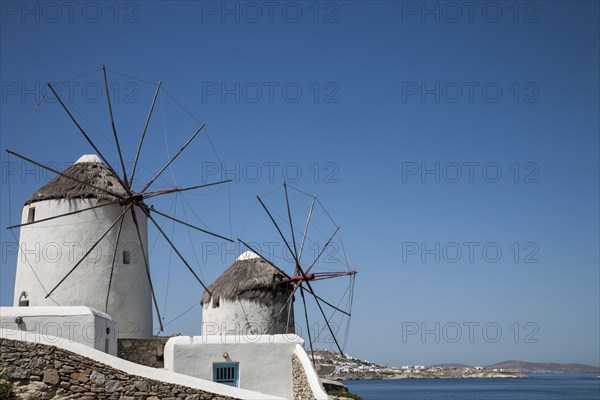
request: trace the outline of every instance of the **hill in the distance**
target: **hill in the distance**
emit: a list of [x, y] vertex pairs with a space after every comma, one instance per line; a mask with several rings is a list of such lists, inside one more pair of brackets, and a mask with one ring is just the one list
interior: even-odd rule
[[441, 364], [431, 365], [431, 367], [450, 368], [473, 368], [473, 366], [465, 364], [457, 363], [443, 363]]
[[587, 373], [587, 372], [594, 373], [600, 373], [600, 367], [581, 364], [571, 364], [549, 363], [539, 363], [510, 360], [487, 366], [486, 368], [496, 369], [513, 370], [524, 372], [564, 372]]

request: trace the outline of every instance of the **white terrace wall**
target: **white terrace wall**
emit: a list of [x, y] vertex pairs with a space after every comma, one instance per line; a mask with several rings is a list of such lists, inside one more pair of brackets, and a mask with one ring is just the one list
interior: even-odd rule
[[117, 355], [117, 337], [114, 321], [107, 315], [87, 307], [0, 307], [0, 329], [4, 330], [7, 339], [20, 340], [25, 340], [43, 337], [48, 341], [52, 340], [77, 342], [100, 351], [113, 355]]
[[75, 342], [44, 336], [28, 337], [23, 341], [8, 338], [9, 334], [6, 330], [0, 329], [0, 372], [4, 372], [11, 380], [27, 380], [36, 374], [38, 381], [42, 375], [44, 381], [55, 386], [60, 382], [60, 391], [63, 387], [62, 383], [68, 384], [66, 393], [55, 398], [91, 398], [125, 398], [129, 396], [140, 398], [155, 396], [162, 398], [189, 398], [213, 400], [284, 400], [281, 398], [228, 386], [160, 369], [144, 366], [126, 361]]

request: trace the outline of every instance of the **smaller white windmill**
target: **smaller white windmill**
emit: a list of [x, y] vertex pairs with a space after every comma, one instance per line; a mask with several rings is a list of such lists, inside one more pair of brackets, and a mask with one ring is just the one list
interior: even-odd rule
[[[273, 207], [269, 207], [260, 196], [255, 196], [287, 249], [292, 258], [289, 268], [279, 267], [280, 261], [270, 260], [257, 249], [238, 237], [239, 242], [249, 249], [263, 261], [281, 273], [282, 277], [267, 283], [251, 282], [246, 282], [246, 287], [237, 291], [241, 294], [246, 291], [257, 291], [269, 289], [275, 293], [283, 291], [278, 285], [288, 289], [284, 291], [290, 295], [283, 301], [272, 305], [271, 324], [266, 328], [264, 333], [270, 332], [275, 327], [285, 327], [285, 333], [294, 332], [293, 306], [295, 293], [299, 292], [302, 302], [304, 318], [312, 358], [314, 363], [314, 338], [311, 333], [311, 324], [309, 318], [309, 309], [307, 305], [307, 297], [311, 296], [319, 312], [317, 318], [322, 320], [339, 354], [344, 355], [343, 346], [338, 337], [340, 333], [335, 330], [332, 323], [332, 316], [338, 314], [346, 317], [346, 337], [350, 325], [355, 279], [357, 273], [348, 262], [339, 262], [344, 268], [340, 270], [322, 270], [316, 266], [330, 247], [340, 229], [332, 218], [316, 195], [311, 195], [293, 187], [284, 182], [283, 187], [287, 217], [277, 214]], [[308, 236], [308, 232], [316, 205], [318, 205], [335, 226], [335, 228], [313, 259], [305, 262], [303, 258], [308, 258], [305, 246], [308, 240], [314, 243]], [[303, 231], [296, 227], [290, 205], [290, 199], [288, 188], [292, 189], [312, 200]], [[339, 302], [334, 304], [317, 294], [314, 283], [333, 279], [347, 279], [347, 286]], [[276, 220], [289, 225], [290, 236], [286, 237]], [[324, 305], [333, 312], [327, 316]], [[347, 302], [345, 308], [341, 305], [343, 301]], [[285, 273], [286, 269], [292, 273]], [[287, 260], [283, 261], [288, 264]]]

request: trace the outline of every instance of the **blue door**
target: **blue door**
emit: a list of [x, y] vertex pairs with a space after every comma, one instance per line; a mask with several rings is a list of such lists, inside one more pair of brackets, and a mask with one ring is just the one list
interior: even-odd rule
[[231, 386], [238, 387], [239, 371], [239, 363], [235, 362], [230, 362], [226, 363], [213, 363], [213, 381]]

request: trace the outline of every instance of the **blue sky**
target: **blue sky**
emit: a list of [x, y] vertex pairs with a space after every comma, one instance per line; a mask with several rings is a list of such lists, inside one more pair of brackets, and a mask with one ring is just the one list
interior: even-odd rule
[[[287, 180], [305, 192], [317, 194], [341, 228], [344, 246], [353, 266], [358, 270], [351, 331], [346, 351], [357, 356], [392, 365], [455, 362], [486, 364], [508, 359], [600, 364], [599, 187], [599, 2], [480, 2], [470, 8], [460, 3], [363, 1], [317, 2], [160, 2], [76, 2], [72, 9], [60, 3], [2, 1], [1, 36], [1, 146], [62, 168], [91, 150], [56, 102], [44, 102], [29, 119], [46, 82], [60, 82], [94, 71], [60, 87], [108, 158], [117, 163], [104, 97], [99, 94], [102, 64], [108, 65], [117, 126], [128, 162], [132, 159], [157, 81], [198, 119], [205, 121], [214, 152], [206, 136], [199, 137], [155, 186], [161, 188], [219, 180], [224, 166], [235, 181], [228, 187], [157, 201], [157, 208], [170, 209], [177, 217], [198, 218], [216, 232], [264, 243], [278, 239], [264, 215], [257, 214], [255, 195], [269, 192]], [[160, 94], [143, 152], [139, 181], [148, 180], [199, 126], [169, 95]], [[159, 239], [152, 251], [152, 268], [161, 307], [168, 322], [197, 302], [202, 290]], [[31, 172], [2, 151], [2, 227], [18, 218], [20, 205], [51, 176], [36, 169]], [[166, 223], [165, 227], [209, 284], [234, 260], [219, 242]], [[11, 253], [13, 236], [3, 229], [0, 303], [11, 305], [16, 257]], [[166, 332], [200, 333], [200, 307], [196, 307], [168, 326]], [[319, 292], [332, 300], [340, 296], [341, 285], [334, 283]], [[321, 242], [332, 224], [323, 213], [314, 225], [322, 228]], [[280, 189], [267, 197], [272, 207], [283, 207]], [[299, 194], [297, 204], [298, 225], [308, 205]]]

